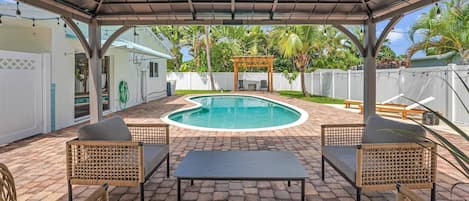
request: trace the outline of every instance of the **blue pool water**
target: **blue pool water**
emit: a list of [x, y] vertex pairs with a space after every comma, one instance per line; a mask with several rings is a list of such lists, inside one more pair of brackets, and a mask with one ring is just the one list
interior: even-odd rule
[[289, 124], [299, 120], [301, 115], [298, 111], [283, 105], [264, 99], [250, 96], [228, 95], [224, 95], [222, 96], [202, 96], [191, 98], [191, 100], [199, 103], [203, 106], [193, 109], [179, 112], [169, 115], [169, 119], [179, 123], [200, 127], [209, 128], [232, 129], [250, 129], [272, 127], [280, 126]]

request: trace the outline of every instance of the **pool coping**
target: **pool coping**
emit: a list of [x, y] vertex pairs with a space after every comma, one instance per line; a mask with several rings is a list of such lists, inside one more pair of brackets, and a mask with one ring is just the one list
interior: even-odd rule
[[[268, 131], [288, 128], [300, 125], [304, 123], [309, 118], [309, 114], [304, 110], [300, 108], [293, 105], [276, 100], [269, 98], [261, 96], [246, 94], [204, 94], [200, 95], [192, 95], [185, 98], [185, 100], [191, 103], [194, 103], [195, 105], [190, 107], [178, 109], [164, 114], [160, 117], [163, 122], [176, 126], [189, 129], [205, 131], [233, 132], [249, 132]], [[261, 128], [236, 129], [216, 128], [211, 128], [195, 126], [190, 125], [177, 122], [170, 119], [169, 120], [169, 116], [176, 113], [184, 111], [192, 110], [198, 108], [203, 105], [190, 99], [200, 97], [204, 97], [206, 96], [245, 96], [257, 98], [265, 100], [279, 104], [287, 107], [294, 110], [300, 114], [300, 118], [294, 122], [285, 125], [269, 127]]]

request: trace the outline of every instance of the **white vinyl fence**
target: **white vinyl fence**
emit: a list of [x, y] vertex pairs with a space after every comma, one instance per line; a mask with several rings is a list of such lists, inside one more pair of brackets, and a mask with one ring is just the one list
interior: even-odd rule
[[[469, 84], [469, 66], [458, 66], [450, 64], [449, 66], [401, 69], [389, 69], [377, 70], [377, 101], [379, 102], [390, 98], [402, 93], [407, 97], [416, 100], [421, 100], [431, 96], [435, 97], [435, 100], [427, 104], [431, 108], [443, 114], [454, 122], [458, 123], [469, 124], [469, 116], [466, 112], [460, 100], [456, 97], [457, 92], [464, 103], [469, 107], [469, 94], [454, 72], [458, 72], [465, 82]], [[305, 74], [305, 82], [307, 90], [312, 94], [343, 99], [363, 100], [363, 71], [353, 70], [345, 71], [341, 70], [323, 69], [314, 72]], [[168, 73], [168, 80], [176, 80], [176, 89], [183, 89], [200, 90], [211, 89], [207, 73], [187, 72], [185, 73]], [[301, 90], [300, 78], [299, 77], [290, 85], [282, 73], [274, 73], [273, 78], [273, 90]], [[233, 90], [233, 72], [221, 72], [219, 73], [214, 73], [215, 84], [217, 89]], [[243, 80], [247, 83], [254, 82], [259, 87], [260, 80], [267, 80], [267, 73], [247, 73], [239, 72], [239, 79]], [[405, 99], [401, 98], [394, 102], [398, 103], [410, 104]]]

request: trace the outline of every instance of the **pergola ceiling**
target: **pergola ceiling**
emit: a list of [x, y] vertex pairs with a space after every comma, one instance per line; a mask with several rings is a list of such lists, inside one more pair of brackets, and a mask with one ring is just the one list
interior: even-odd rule
[[100, 25], [119, 25], [123, 24], [136, 25], [163, 24], [363, 24], [371, 16], [375, 23], [413, 10], [437, 1], [438, 0], [20, 0], [20, 1], [55, 12], [61, 15], [74, 18], [81, 21], [88, 22], [95, 16]]

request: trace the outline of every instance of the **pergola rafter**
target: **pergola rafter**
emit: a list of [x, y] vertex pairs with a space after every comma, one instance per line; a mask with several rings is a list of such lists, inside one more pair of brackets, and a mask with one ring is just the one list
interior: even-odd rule
[[[376, 95], [376, 56], [384, 40], [392, 29], [404, 14], [433, 3], [439, 0], [332, 0], [325, 1], [311, 0], [275, 0], [267, 1], [245, 0], [241, 1], [231, 0], [189, 0], [185, 1], [139, 0], [128, 1], [116, 0], [18, 0], [34, 6], [62, 15], [66, 21], [77, 35], [89, 57], [91, 70], [89, 71], [91, 80], [90, 106], [90, 114], [92, 122], [100, 120], [102, 115], [102, 104], [100, 99], [101, 87], [91, 85], [100, 83], [99, 60], [111, 43], [106, 42], [103, 48], [100, 43], [100, 27], [107, 25], [121, 25], [126, 26], [112, 37], [115, 38], [129, 27], [127, 26], [144, 25], [210, 25], [214, 24], [227, 25], [260, 24], [258, 25], [332, 24], [350, 38], [357, 47], [364, 58], [364, 119], [375, 113]], [[344, 26], [353, 24], [365, 26], [365, 39], [363, 43]], [[71, 19], [78, 20], [90, 25], [88, 41], [77, 27], [73, 23]], [[376, 22], [391, 19], [377, 41], [376, 37]]]

